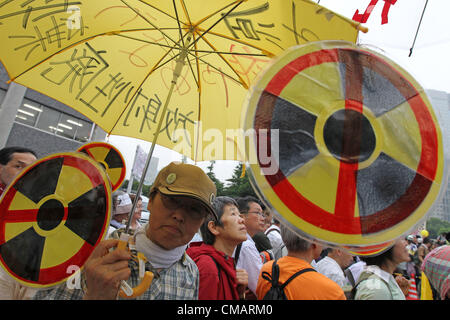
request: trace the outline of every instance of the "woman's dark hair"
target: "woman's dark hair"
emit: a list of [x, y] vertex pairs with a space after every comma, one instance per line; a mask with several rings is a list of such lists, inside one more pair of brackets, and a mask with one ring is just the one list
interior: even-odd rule
[[255, 243], [256, 249], [257, 247], [258, 252], [260, 252], [268, 250], [273, 249], [272, 245], [269, 239], [265, 233], [263, 232], [257, 232], [252, 238]]
[[216, 226], [223, 226], [221, 219], [224, 212], [225, 207], [228, 205], [233, 205], [239, 207], [237, 203], [233, 198], [225, 196], [220, 196], [215, 198], [212, 204], [214, 210], [217, 214], [218, 220], [210, 215], [206, 218], [204, 222], [200, 228], [200, 232], [204, 243], [210, 245], [214, 244], [215, 240], [215, 236], [212, 234], [208, 228], [208, 222], [213, 221]]
[[393, 246], [389, 248], [389, 249], [378, 255], [369, 257], [361, 257], [359, 258], [368, 264], [366, 265], [375, 265], [379, 267], [380, 267], [390, 260], [393, 260], [393, 250], [394, 246]]

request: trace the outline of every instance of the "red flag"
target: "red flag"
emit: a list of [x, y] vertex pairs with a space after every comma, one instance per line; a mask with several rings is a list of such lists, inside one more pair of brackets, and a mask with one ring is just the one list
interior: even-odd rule
[[372, 11], [376, 5], [378, 1], [379, 0], [371, 0], [370, 4], [368, 6], [363, 14], [360, 14], [358, 8], [356, 11], [352, 19], [355, 21], [362, 23], [366, 23]]
[[382, 12], [382, 20], [381, 24], [385, 24], [388, 23], [388, 13], [391, 6], [392, 5], [393, 5], [398, 1], [396, 0], [384, 0], [385, 2]]
[[[366, 23], [371, 13], [378, 2], [378, 0], [371, 0], [371, 1], [363, 14], [360, 14], [358, 9], [356, 11], [352, 19], [355, 21], [362, 23]], [[385, 1], [384, 6], [382, 12], [382, 20], [381, 24], [385, 24], [388, 23], [388, 15], [390, 7], [395, 4], [398, 0], [383, 0]]]

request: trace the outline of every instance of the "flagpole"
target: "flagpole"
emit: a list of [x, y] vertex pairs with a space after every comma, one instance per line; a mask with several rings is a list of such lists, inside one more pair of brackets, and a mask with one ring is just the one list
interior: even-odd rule
[[132, 166], [130, 177], [127, 188], [127, 193], [129, 193], [129, 195], [132, 191], [134, 180], [134, 171], [136, 166], [137, 158], [138, 160], [138, 155], [139, 145], [137, 145], [136, 148], [135, 155], [133, 163], [133, 168]]
[[132, 186], [134, 182], [134, 177], [133, 173], [131, 173], [127, 188], [127, 192], [128, 194], [132, 193]]
[[419, 31], [425, 12], [428, 2], [428, 0], [426, 0], [426, 2], [424, 6], [424, 8], [422, 12], [420, 20], [416, 31], [412, 46], [411, 46], [409, 55], [407, 56], [409, 57], [411, 56], [414, 48], [415, 44]]

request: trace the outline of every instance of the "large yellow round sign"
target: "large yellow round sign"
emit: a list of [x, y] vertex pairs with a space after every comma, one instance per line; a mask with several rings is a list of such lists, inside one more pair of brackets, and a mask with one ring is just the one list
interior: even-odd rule
[[25, 285], [39, 288], [48, 287], [61, 283], [71, 275], [74, 267], [81, 268], [97, 244], [103, 239], [107, 232], [111, 215], [111, 188], [106, 174], [94, 160], [78, 152], [55, 154], [39, 160], [22, 171], [3, 193], [0, 203], [0, 264], [14, 279]]
[[408, 73], [390, 60], [372, 51], [360, 48], [345, 42], [328, 41], [309, 44], [293, 48], [277, 59], [262, 75], [250, 91], [244, 129], [255, 131], [246, 142], [247, 158], [254, 186], [280, 217], [300, 234], [332, 244], [363, 247], [386, 243], [409, 231], [424, 218], [440, 192], [444, 169], [443, 152], [441, 131], [431, 105], [424, 91]]
[[99, 163], [105, 170], [108, 176], [111, 183], [112, 191], [116, 191], [122, 184], [125, 178], [126, 170], [126, 166], [125, 161], [122, 155], [119, 150], [112, 145], [104, 142], [91, 142], [80, 147], [77, 151], [84, 153], [88, 155]]

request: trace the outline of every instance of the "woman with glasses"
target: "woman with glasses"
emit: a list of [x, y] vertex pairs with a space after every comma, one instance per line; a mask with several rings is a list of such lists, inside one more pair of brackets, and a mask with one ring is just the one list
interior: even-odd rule
[[256, 299], [256, 288], [261, 267], [263, 266], [259, 252], [253, 239], [252, 238], [256, 233], [264, 231], [264, 215], [262, 207], [259, 200], [251, 196], [246, 197], [238, 198], [236, 201], [238, 205], [239, 211], [244, 220], [244, 223], [247, 229], [247, 238], [236, 250], [234, 255], [237, 268], [241, 268], [247, 271], [248, 275], [248, 290], [246, 294], [246, 299], [251, 300]]

